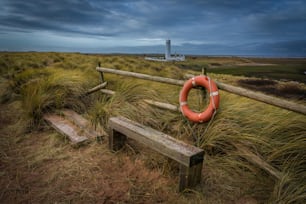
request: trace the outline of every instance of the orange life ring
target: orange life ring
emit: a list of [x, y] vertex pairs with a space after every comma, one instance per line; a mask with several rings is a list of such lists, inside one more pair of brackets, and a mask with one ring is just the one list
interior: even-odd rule
[[[216, 110], [218, 109], [219, 105], [220, 98], [218, 89], [216, 83], [207, 76], [204, 75], [198, 76], [192, 78], [185, 82], [185, 83], [180, 93], [180, 99], [179, 97], [181, 113], [191, 121], [196, 122], [207, 122], [211, 118], [215, 111]], [[200, 86], [205, 87], [209, 94], [210, 98], [210, 102], [207, 108], [207, 109], [200, 113], [194, 112], [189, 109], [187, 102], [188, 94], [192, 87], [196, 87], [194, 86]]]

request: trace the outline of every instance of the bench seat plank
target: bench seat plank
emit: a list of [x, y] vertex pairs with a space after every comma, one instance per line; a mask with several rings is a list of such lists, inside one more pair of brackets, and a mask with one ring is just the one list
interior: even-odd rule
[[146, 145], [160, 153], [188, 167], [195, 165], [202, 162], [203, 160], [204, 151], [201, 149], [191, 145], [187, 144], [168, 135], [158, 131], [151, 128], [135, 122], [123, 117], [114, 117], [110, 119], [109, 124], [111, 128], [141, 143]]

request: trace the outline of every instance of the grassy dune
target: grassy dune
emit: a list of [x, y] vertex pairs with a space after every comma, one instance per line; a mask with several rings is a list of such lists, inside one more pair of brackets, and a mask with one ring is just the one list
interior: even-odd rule
[[[1, 104], [0, 165], [1, 186], [0, 199], [6, 202], [105, 202], [154, 203], [158, 202], [173, 203], [241, 203], [249, 202], [262, 203], [303, 203], [306, 198], [306, 139], [306, 116], [295, 113], [222, 91], [220, 109], [211, 123], [195, 124], [188, 121], [179, 113], [157, 109], [143, 102], [143, 98], [178, 104], [178, 95], [181, 87], [156, 83], [108, 74], [103, 75], [108, 82], [107, 88], [117, 91], [113, 97], [97, 93], [84, 97], [85, 91], [100, 83], [100, 74], [94, 70], [99, 61], [101, 66], [179, 79], [183, 79], [185, 74], [200, 74], [201, 67], [205, 66], [209, 67], [209, 74], [213, 79], [241, 86], [241, 80], [262, 80], [262, 75], [248, 75], [224, 66], [235, 66], [244, 63], [258, 63], [258, 60], [235, 58], [190, 58], [186, 62], [174, 63], [148, 62], [140, 56], [88, 55], [61, 53], [0, 53], [1, 78], [0, 83]], [[202, 183], [196, 189], [180, 194], [176, 193], [177, 173], [177, 166], [171, 161], [131, 141], [124, 150], [114, 154], [109, 153], [105, 138], [102, 144], [93, 143], [75, 150], [65, 140], [42, 121], [42, 115], [47, 112], [55, 112], [62, 108], [70, 108], [82, 114], [94, 123], [107, 129], [108, 117], [121, 115], [150, 126], [187, 142], [203, 148], [205, 152]], [[305, 103], [305, 86], [299, 77], [294, 77], [301, 82], [279, 81], [272, 75], [266, 74], [265, 80], [274, 81], [276, 87], [287, 87], [293, 85], [303, 92], [298, 97], [294, 96], [289, 99]], [[192, 89], [189, 102], [193, 109], [201, 110], [205, 103], [199, 99], [200, 92]], [[278, 176], [273, 175], [259, 163], [253, 162], [258, 158], [271, 166]], [[289, 67], [305, 67], [304, 61], [298, 63], [287, 61]], [[222, 67], [210, 69], [210, 65]], [[286, 80], [292, 80], [291, 76]]]

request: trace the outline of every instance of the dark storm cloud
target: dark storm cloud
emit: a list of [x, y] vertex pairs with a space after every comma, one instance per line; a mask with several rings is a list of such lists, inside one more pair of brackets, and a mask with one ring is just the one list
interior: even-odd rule
[[[171, 38], [178, 46], [187, 43], [198, 48], [193, 50], [202, 50], [199, 46], [213, 47], [218, 51], [228, 52], [232, 49], [240, 50], [246, 52], [256, 52], [261, 48], [272, 47], [278, 43], [289, 48], [284, 50], [292, 51], [299, 41], [306, 41], [306, 3], [302, 0], [259, 0], [255, 1], [243, 0], [232, 1], [224, 0], [157, 0], [153, 1], [141, 0], [102, 0], [55, 0], [51, 1], [17, 0], [5, 0], [0, 3], [2, 11], [0, 15], [0, 28], [2, 34], [46, 32], [54, 36], [80, 36], [84, 38], [93, 38], [97, 39], [111, 37], [108, 39], [118, 41], [125, 39], [123, 46], [130, 47], [135, 40], [145, 38], [148, 42], [152, 39], [162, 39]], [[132, 43], [127, 43], [126, 39], [130, 39]], [[303, 49], [296, 48], [304, 54]]]
[[[31, 30], [61, 32], [66, 32], [86, 34], [96, 34], [87, 29], [90, 26], [96, 26], [104, 23], [105, 16], [110, 15], [108, 11], [102, 8], [95, 7], [85, 1], [62, 1], [58, 0], [48, 1], [35, 1], [31, 0], [27, 1], [19, 0], [4, 2], [4, 13], [0, 14], [1, 26], [9, 28]], [[102, 33], [96, 33], [100, 35]]]

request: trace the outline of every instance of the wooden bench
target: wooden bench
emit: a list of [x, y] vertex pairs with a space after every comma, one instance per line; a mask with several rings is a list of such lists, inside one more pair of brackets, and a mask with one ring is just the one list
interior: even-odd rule
[[179, 185], [179, 192], [187, 188], [192, 187], [199, 183], [201, 178], [201, 174], [204, 154], [203, 150], [194, 146], [185, 143], [163, 133], [128, 119], [123, 117], [112, 117], [109, 121], [110, 130], [109, 139], [109, 145], [111, 150], [116, 151], [122, 148], [127, 138], [128, 137], [133, 139], [170, 158], [176, 161], [180, 164], [180, 171], [179, 176], [180, 180]]

